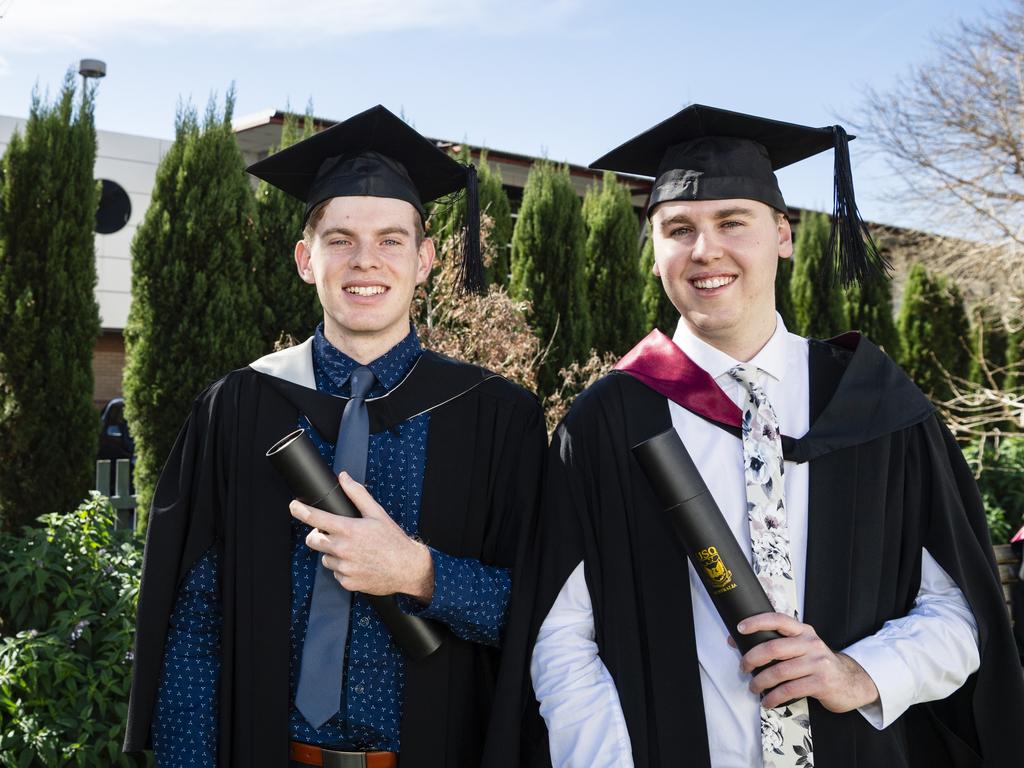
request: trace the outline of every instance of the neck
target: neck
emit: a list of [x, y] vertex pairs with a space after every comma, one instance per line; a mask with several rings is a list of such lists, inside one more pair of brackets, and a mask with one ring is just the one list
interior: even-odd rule
[[404, 339], [409, 332], [408, 324], [381, 332], [371, 333], [360, 333], [343, 330], [325, 320], [324, 329], [324, 334], [327, 340], [337, 349], [360, 364], [365, 365], [379, 358]]
[[766, 323], [744, 329], [737, 333], [735, 328], [723, 333], [706, 332], [694, 326], [683, 318], [691, 332], [698, 338], [739, 362], [748, 362], [756, 356], [765, 346], [775, 333], [777, 325], [777, 320], [774, 312]]

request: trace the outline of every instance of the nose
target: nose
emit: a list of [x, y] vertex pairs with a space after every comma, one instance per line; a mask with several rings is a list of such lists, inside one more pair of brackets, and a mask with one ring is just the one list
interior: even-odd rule
[[698, 233], [691, 252], [691, 259], [696, 262], [703, 263], [708, 263], [718, 258], [721, 253], [721, 249], [713, 235], [706, 231], [702, 231]]
[[350, 267], [354, 269], [373, 269], [380, 266], [380, 258], [375, 249], [372, 245], [362, 244], [352, 250], [350, 257]]

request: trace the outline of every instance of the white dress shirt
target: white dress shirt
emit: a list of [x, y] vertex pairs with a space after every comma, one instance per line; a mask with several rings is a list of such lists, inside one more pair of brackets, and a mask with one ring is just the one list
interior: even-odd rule
[[[532, 657], [531, 674], [541, 713], [547, 723], [553, 766], [633, 766], [630, 742], [615, 685], [599, 654], [594, 638], [593, 614], [582, 562], [565, 583], [541, 627]], [[925, 549], [923, 553], [920, 590], [909, 615], [886, 623], [878, 632], [842, 650], [862, 666], [879, 689], [879, 701], [858, 711], [878, 730], [887, 727], [912, 704], [944, 698], [956, 690], [979, 665], [977, 625], [960, 589]], [[716, 768], [748, 768], [762, 765], [758, 696], [748, 690], [750, 676], [740, 670], [740, 652], [726, 644], [728, 632], [691, 564], [690, 585], [698, 658], [712, 766]], [[741, 444], [733, 435], [669, 401], [671, 419], [745, 554], [751, 556]], [[776, 332], [750, 363], [760, 369], [759, 380], [777, 414], [783, 434], [801, 437], [809, 430], [808, 340], [789, 333], [778, 316]], [[792, 562], [801, 616], [804, 602], [809, 484], [809, 465], [785, 462], [785, 487]], [[733, 401], [739, 405], [745, 390], [726, 373], [739, 362], [697, 338], [681, 320], [673, 340], [692, 360], [710, 374]]]

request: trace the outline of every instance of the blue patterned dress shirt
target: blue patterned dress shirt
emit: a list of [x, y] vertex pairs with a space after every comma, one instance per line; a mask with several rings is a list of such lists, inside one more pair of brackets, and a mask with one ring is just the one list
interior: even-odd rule
[[[292, 518], [292, 580], [289, 732], [294, 740], [345, 749], [399, 751], [401, 713], [405, 676], [404, 658], [362, 593], [353, 595], [341, 711], [319, 729], [314, 729], [293, 706], [318, 554], [304, 544], [310, 527]], [[217, 545], [196, 563], [181, 586], [169, 626], [159, 694], [154, 715], [153, 744], [158, 766], [214, 765], [216, 752], [220, 611]], [[426, 607], [411, 598], [399, 597], [402, 610], [445, 623], [456, 636], [475, 642], [497, 646], [505, 617], [511, 582], [508, 569], [486, 566], [474, 559], [453, 557], [431, 548], [435, 577], [434, 595]], [[429, 413], [407, 420], [393, 429], [370, 435], [365, 486], [386, 511], [411, 536], [418, 532], [419, 509], [424, 475]], [[359, 364], [326, 341], [321, 324], [313, 338], [313, 362], [317, 389], [346, 397], [351, 373]], [[377, 380], [369, 397], [380, 396], [400, 383], [412, 368], [422, 351], [414, 329], [397, 345], [369, 365]], [[334, 447], [303, 416], [299, 424], [309, 431], [328, 466], [332, 463]]]

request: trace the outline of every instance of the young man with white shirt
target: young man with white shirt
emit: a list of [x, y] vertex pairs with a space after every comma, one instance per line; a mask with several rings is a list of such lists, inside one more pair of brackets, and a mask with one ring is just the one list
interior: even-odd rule
[[[855, 211], [845, 132], [840, 128], [812, 129], [693, 105], [601, 158], [594, 167], [656, 177], [648, 210], [655, 253], [655, 271], [681, 317], [673, 340], [654, 331], [577, 401], [553, 437], [543, 511], [532, 557], [533, 603], [516, 605], [510, 633], [521, 639], [545, 727], [533, 727], [526, 704], [509, 710], [522, 719], [522, 752], [505, 764], [569, 766], [749, 766], [1019, 765], [1013, 739], [1024, 725], [1024, 681], [1013, 647], [978, 494], [959, 450], [923, 395], [877, 347], [853, 332], [825, 343], [790, 334], [774, 308], [774, 283], [778, 259], [792, 256], [792, 235], [774, 170], [831, 147], [836, 150], [837, 250], [842, 277], [867, 279], [879, 260]], [[740, 655], [630, 448], [674, 427], [777, 610], [740, 621], [739, 633], [774, 630], [782, 636]]]

